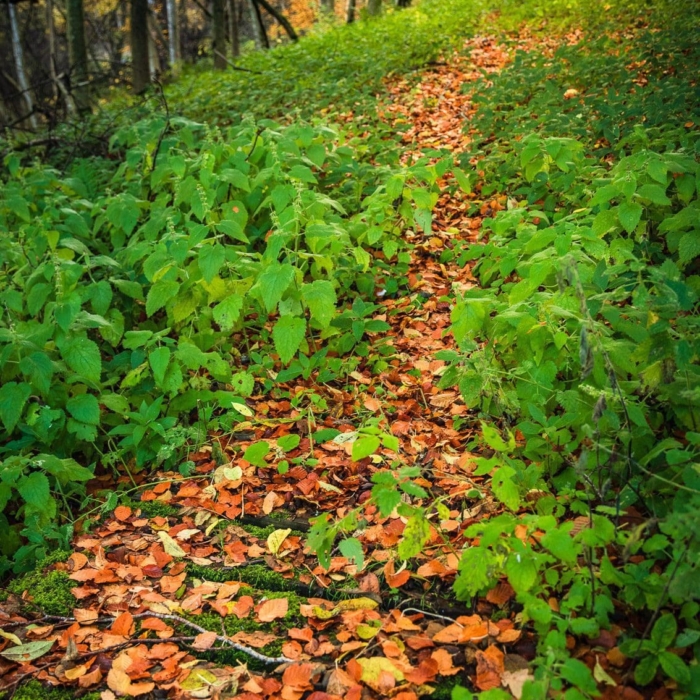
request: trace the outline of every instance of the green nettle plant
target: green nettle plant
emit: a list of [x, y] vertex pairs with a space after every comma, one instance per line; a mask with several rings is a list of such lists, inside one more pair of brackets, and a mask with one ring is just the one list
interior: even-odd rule
[[[121, 465], [128, 470], [173, 463], [191, 435], [186, 427], [220, 408], [244, 421], [243, 400], [253, 392], [255, 376], [237, 360], [250, 332], [259, 333], [283, 366], [295, 362], [291, 377], [318, 367], [329, 348], [342, 354], [386, 325], [367, 317], [375, 307], [357, 296], [372, 291], [375, 272], [370, 263], [377, 252], [388, 263], [402, 254], [399, 233], [408, 224], [430, 225], [426, 202], [442, 167], [420, 163], [403, 171], [380, 167], [365, 171], [366, 180], [351, 177], [356, 154], [329, 128], [247, 121], [224, 132], [180, 118], [150, 118], [118, 130], [110, 144], [123, 158], [117, 168], [99, 160], [80, 161], [66, 177], [46, 166], [23, 164], [17, 156], [9, 155], [0, 204], [0, 224], [6, 233], [0, 241], [2, 320], [0, 324], [0, 457], [20, 461], [32, 470], [20, 478], [13, 469], [3, 467], [0, 478], [3, 531], [15, 533], [3, 539], [6, 557], [17, 551], [19, 568], [29, 566], [33, 557], [16, 543], [41, 527], [58, 522], [56, 502], [75, 503], [85, 495], [79, 485], [63, 486], [88, 477], [70, 458], [75, 455], [84, 464]], [[340, 313], [346, 299], [354, 299], [351, 310]], [[49, 451], [57, 457], [50, 462], [39, 457]]]

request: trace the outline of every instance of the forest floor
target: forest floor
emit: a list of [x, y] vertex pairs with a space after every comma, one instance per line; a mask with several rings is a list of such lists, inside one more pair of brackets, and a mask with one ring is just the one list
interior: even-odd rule
[[[413, 700], [422, 695], [444, 700], [457, 684], [473, 692], [501, 688], [519, 699], [537, 648], [533, 631], [520, 625], [512, 587], [504, 582], [469, 606], [456, 600], [452, 588], [468, 526], [505, 508], [489, 491], [486, 477], [472, 475], [475, 455], [466, 449], [477, 429], [458, 391], [437, 387], [447, 364], [434, 356], [453, 347], [449, 315], [456, 294], [477, 285], [468, 266], [439, 261], [441, 252], [477, 240], [483, 218], [505, 207], [505, 196], [485, 200], [478, 216], [468, 215], [470, 195], [445, 190], [435, 207], [432, 234], [411, 233], [412, 254], [406, 296], [381, 301], [371, 317], [389, 323], [392, 329], [375, 342], [390, 346], [389, 370], [377, 375], [361, 364], [342, 389], [299, 379], [288, 384], [289, 399], [256, 394], [247, 401], [251, 416], [233, 435], [212, 435], [209, 445], [188, 456], [196, 465], [192, 478], [168, 472], [132, 491], [133, 499], [75, 538], [71, 556], [11, 585], [11, 596], [0, 604], [3, 637], [23, 630], [24, 640], [51, 650], [21, 665], [0, 657], [0, 689], [25, 691], [27, 679], [67, 688], [65, 698], [94, 694], [104, 700], [125, 696], [306, 700], [357, 700], [378, 697]], [[380, 112], [388, 123], [409, 125], [402, 135], [406, 163], [425, 150], [440, 148], [459, 154], [471, 136], [464, 125], [474, 110], [466, 85], [507, 65], [516, 49], [545, 51], [581, 39], [578, 35], [544, 39], [524, 31], [506, 47], [488, 34], [469, 39], [460, 50], [425, 70], [418, 81], [392, 76]], [[399, 441], [403, 465], [421, 469], [414, 483], [462, 505], [448, 508], [411, 570], [401, 565], [395, 549], [406, 524], [397, 514], [383, 518], [373, 505], [363, 511], [365, 526], [354, 534], [364, 547], [359, 560], [333, 549], [328, 570], [305, 544], [310, 518], [326, 512], [341, 518], [369, 498], [373, 474], [397, 458], [386, 446], [362, 460], [351, 459], [357, 426], [371, 419]], [[619, 669], [625, 660], [605, 633], [577, 656], [615, 681], [606, 686], [604, 697], [642, 697], [624, 684]], [[263, 469], [240, 458], [241, 450], [263, 439], [274, 447], [265, 460], [270, 468], [288, 459], [289, 470]], [[341, 434], [325, 442], [311, 436], [332, 428]], [[293, 432], [302, 439], [286, 452], [283, 438]], [[26, 604], [34, 605], [35, 617], [26, 616]]]

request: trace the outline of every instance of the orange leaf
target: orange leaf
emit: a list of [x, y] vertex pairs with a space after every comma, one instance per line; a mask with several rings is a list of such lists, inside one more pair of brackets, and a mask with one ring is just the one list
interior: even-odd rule
[[276, 619], [283, 618], [287, 615], [288, 609], [288, 598], [277, 598], [268, 600], [261, 604], [257, 611], [258, 620], [261, 622], [270, 622]]
[[252, 597], [244, 595], [240, 597], [232, 607], [230, 612], [238, 617], [239, 619], [246, 618], [249, 614], [254, 605], [254, 601]]
[[196, 649], [202, 651], [207, 650], [213, 646], [217, 639], [217, 634], [214, 632], [209, 631], [198, 634], [195, 638], [192, 645]]
[[151, 692], [155, 686], [154, 682], [133, 683], [126, 672], [116, 667], [112, 667], [109, 672], [107, 678], [107, 683], [110, 689], [119, 695], [137, 696], [143, 694]]
[[501, 678], [504, 672], [504, 655], [495, 645], [491, 645], [484, 651], [480, 650], [476, 652], [477, 667], [476, 686], [481, 690], [487, 690], [501, 686]]
[[128, 611], [120, 614], [116, 619], [110, 628], [113, 634], [128, 637], [132, 634], [134, 627], [134, 623], [133, 616]]
[[132, 511], [130, 507], [121, 505], [117, 507], [114, 511], [114, 515], [116, 519], [120, 521], [124, 521], [128, 519], [131, 515]]
[[283, 685], [288, 686], [297, 690], [305, 690], [311, 688], [311, 678], [313, 674], [314, 666], [308, 662], [303, 664], [295, 664], [288, 667], [284, 672], [282, 679]]
[[399, 588], [407, 583], [411, 576], [411, 573], [407, 568], [397, 574], [394, 573], [394, 563], [392, 559], [385, 565], [384, 569], [385, 579], [388, 585], [393, 588]]

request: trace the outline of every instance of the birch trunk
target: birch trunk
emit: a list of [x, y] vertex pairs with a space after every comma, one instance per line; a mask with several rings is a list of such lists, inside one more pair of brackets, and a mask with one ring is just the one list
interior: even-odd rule
[[346, 23], [349, 24], [353, 23], [355, 19], [356, 0], [347, 0], [346, 17]]
[[176, 4], [175, 0], [166, 0], [166, 5], [168, 32], [168, 44], [169, 62], [172, 69], [179, 60], [179, 44], [177, 15]]
[[12, 49], [16, 72], [19, 86], [22, 93], [22, 99], [26, 106], [29, 117], [29, 121], [33, 129], [37, 129], [38, 125], [37, 119], [34, 113], [34, 103], [32, 94], [30, 90], [25, 70], [23, 49], [22, 47], [15, 3], [8, 3], [11, 31], [11, 37]]

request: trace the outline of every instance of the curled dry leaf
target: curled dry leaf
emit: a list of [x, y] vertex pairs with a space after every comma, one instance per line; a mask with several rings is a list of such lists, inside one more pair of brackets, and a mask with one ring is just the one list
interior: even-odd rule
[[270, 622], [276, 619], [284, 618], [288, 612], [288, 598], [276, 598], [274, 599], [269, 599], [261, 604], [257, 611], [257, 617], [260, 622]]

